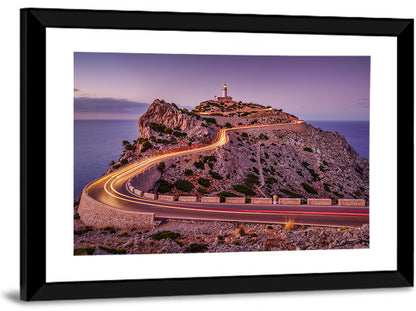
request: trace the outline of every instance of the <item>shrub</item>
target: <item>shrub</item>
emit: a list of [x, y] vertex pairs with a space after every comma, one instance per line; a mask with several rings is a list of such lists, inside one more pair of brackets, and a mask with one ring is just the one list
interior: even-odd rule
[[259, 139], [265, 140], [269, 140], [269, 137], [268, 136], [264, 134], [260, 134]]
[[123, 140], [122, 143], [126, 151], [127, 150], [131, 150], [135, 149], [135, 147], [131, 145], [129, 141], [125, 140]]
[[303, 148], [304, 151], [311, 152], [312, 153], [313, 152], [311, 148], [307, 147]]
[[151, 148], [152, 148], [152, 144], [148, 141], [145, 141], [142, 146], [141, 151], [142, 152], [144, 152]]
[[236, 194], [231, 192], [225, 191], [222, 192], [217, 195], [220, 197], [220, 201], [223, 202], [225, 202], [225, 198], [228, 197], [240, 197]]
[[298, 170], [297, 173], [299, 176], [304, 177], [304, 176], [301, 170]]
[[301, 195], [289, 190], [285, 189], [281, 189], [280, 191], [285, 194], [289, 196], [289, 198], [303, 198], [305, 197]]
[[172, 133], [174, 134], [173, 135], [177, 137], [186, 137], [187, 135], [187, 133], [186, 132], [182, 132], [176, 131]]
[[236, 194], [231, 192], [226, 191], [222, 191], [219, 195], [219, 196], [228, 197], [240, 197]]
[[246, 185], [251, 188], [254, 184], [258, 185], [260, 184], [259, 179], [259, 177], [251, 173], [249, 174], [248, 174], [244, 181], [245, 185]]
[[78, 230], [74, 230], [74, 235], [81, 235], [85, 233], [93, 230], [93, 228], [89, 226], [83, 226]]
[[306, 183], [302, 183], [302, 185], [305, 190], [306, 191], [311, 194], [317, 194], [317, 191], [310, 185]]
[[190, 169], [186, 169], [184, 173], [186, 176], [192, 176], [193, 175], [193, 171]]
[[242, 224], [240, 224], [238, 228], [237, 233], [238, 235], [243, 236], [246, 234], [244, 229], [244, 225]]
[[217, 124], [217, 122], [215, 118], [203, 118], [203, 120], [204, 120], [209, 124]]
[[203, 157], [203, 161], [204, 163], [211, 162], [216, 162], [217, 160], [215, 155], [210, 155], [212, 156], [205, 156]]
[[308, 170], [312, 177], [314, 181], [319, 181], [320, 179], [319, 174], [318, 174], [312, 169], [308, 169]]
[[228, 121], [225, 125], [226, 128], [232, 128], [232, 126]]
[[121, 165], [126, 165], [128, 162], [128, 160], [126, 159], [121, 159], [120, 162]]
[[74, 251], [74, 255], [93, 255], [94, 251], [95, 251], [95, 247], [84, 247], [80, 248], [75, 248]]
[[322, 165], [328, 166], [328, 164], [324, 159], [322, 163], [324, 164]]
[[344, 196], [344, 195], [334, 191], [332, 193], [338, 197], [341, 198], [345, 197]]
[[158, 165], [157, 169], [162, 172], [164, 171], [165, 167], [166, 167], [165, 162], [160, 162]]
[[331, 186], [327, 183], [325, 183], [323, 184], [325, 191], [330, 192], [331, 192], [330, 187]]
[[187, 248], [186, 248], [184, 252], [187, 253], [196, 253], [201, 252], [207, 249], [208, 249], [206, 244], [191, 243]]
[[198, 179], [198, 183], [202, 185], [202, 186], [209, 187], [210, 185], [210, 181], [207, 179], [201, 177], [199, 178]]
[[180, 235], [181, 234], [170, 231], [163, 231], [156, 233], [150, 236], [151, 239], [159, 241], [160, 240], [165, 239], [169, 239], [174, 240], [180, 237]]
[[165, 193], [170, 192], [173, 187], [173, 185], [168, 182], [167, 181], [163, 179], [159, 179], [158, 181], [159, 187], [158, 185], [157, 191], [160, 193]]
[[204, 189], [200, 187], [198, 189], [197, 187], [197, 192], [201, 194], [209, 194], [210, 192], [205, 189]]
[[99, 246], [99, 248], [109, 253], [114, 254], [126, 254], [126, 250], [120, 250], [112, 248], [110, 248], [103, 246]]
[[244, 185], [233, 185], [233, 189], [238, 192], [243, 193], [243, 194], [252, 196], [256, 194], [255, 192], [246, 186]]
[[167, 128], [164, 125], [151, 122], [149, 125], [149, 127], [157, 132], [162, 133], [164, 133]]
[[302, 165], [303, 166], [306, 168], [310, 165], [308, 162], [304, 161], [301, 163]]
[[176, 180], [174, 184], [175, 188], [182, 191], [189, 192], [194, 188], [194, 185], [190, 182], [186, 180]]
[[253, 163], [257, 162], [256, 159], [252, 158], [250, 158], [250, 161], [254, 162]]
[[218, 173], [211, 170], [210, 169], [209, 174], [210, 174], [212, 178], [220, 180], [224, 178], [219, 174]]
[[248, 134], [244, 132], [243, 132], [241, 136], [245, 138], [248, 138]]
[[284, 228], [287, 230], [293, 230], [295, 227], [295, 222], [293, 218], [289, 218], [285, 220], [285, 224]]
[[113, 227], [109, 226], [106, 227], [102, 229], [107, 232], [112, 234], [116, 232], [116, 231]]
[[267, 177], [269, 178], [266, 178], [265, 182], [268, 184], [273, 184], [278, 182], [275, 178], [271, 177]]
[[194, 162], [194, 166], [199, 169], [204, 170], [205, 168], [204, 162], [200, 161], [196, 162]]
[[137, 142], [141, 144], [149, 140], [148, 139], [148, 138], [139, 137], [137, 140]]

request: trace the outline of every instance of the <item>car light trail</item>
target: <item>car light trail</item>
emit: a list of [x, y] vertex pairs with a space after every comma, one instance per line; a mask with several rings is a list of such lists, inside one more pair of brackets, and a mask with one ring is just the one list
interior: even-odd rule
[[[282, 210], [260, 210], [238, 209], [233, 209], [209, 207], [202, 207], [163, 203], [144, 199], [128, 195], [121, 193], [115, 189], [115, 183], [120, 182], [125, 183], [131, 178], [143, 172], [147, 169], [163, 160], [190, 154], [197, 153], [214, 149], [226, 144], [230, 140], [226, 132], [238, 129], [247, 129], [263, 127], [269, 127], [282, 125], [282, 123], [277, 124], [255, 125], [239, 126], [226, 129], [220, 129], [214, 142], [209, 145], [193, 149], [174, 152], [153, 156], [120, 169], [98, 179], [87, 186], [87, 192], [92, 188], [100, 183], [105, 181], [104, 185], [104, 189], [107, 194], [117, 200], [121, 200], [132, 203], [142, 205], [147, 205], [153, 207], [157, 207], [193, 211], [219, 213], [248, 214], [259, 215], [271, 214], [290, 215], [298, 214], [301, 215], [320, 216], [324, 215], [329, 216], [369, 216], [369, 214], [364, 212], [356, 212], [352, 210], [340, 210], [336, 212], [330, 211], [304, 211]], [[296, 121], [295, 124], [301, 123], [305, 121]]]

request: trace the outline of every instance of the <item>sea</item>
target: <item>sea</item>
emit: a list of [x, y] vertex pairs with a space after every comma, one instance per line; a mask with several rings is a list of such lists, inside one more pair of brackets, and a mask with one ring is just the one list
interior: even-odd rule
[[[123, 152], [122, 140], [127, 140], [131, 142], [139, 137], [138, 126], [137, 120], [74, 120], [74, 200], [78, 197], [85, 185], [103, 175], [108, 168], [109, 164], [112, 160], [117, 161]], [[349, 144], [358, 152], [361, 157], [369, 158], [369, 121], [316, 121], [312, 120], [305, 122], [326, 131], [336, 131], [344, 135]]]

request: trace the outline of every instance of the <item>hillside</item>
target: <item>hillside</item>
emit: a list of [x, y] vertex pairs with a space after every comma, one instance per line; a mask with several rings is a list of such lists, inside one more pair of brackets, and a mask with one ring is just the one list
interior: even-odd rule
[[[150, 192], [178, 195], [217, 196], [245, 196], [249, 198], [253, 196], [269, 197], [276, 194], [280, 197], [321, 198], [330, 198], [334, 200], [341, 198], [356, 198], [365, 199], [368, 205], [369, 185], [369, 163], [356, 152], [340, 133], [323, 131], [310, 125], [294, 126], [300, 123], [296, 117], [278, 110], [265, 107], [261, 110], [244, 115], [234, 110], [226, 116], [198, 114], [197, 110], [190, 112], [178, 108], [174, 105], [156, 99], [139, 121], [140, 138], [132, 144], [125, 144], [126, 151], [119, 161], [112, 166], [111, 170], [134, 160], [175, 149], [196, 148], [210, 143], [215, 139], [217, 131], [222, 127], [230, 127], [255, 124], [265, 124], [280, 123], [284, 126], [228, 130], [229, 142], [214, 151], [184, 156], [167, 162], [153, 175]], [[204, 107], [201, 102], [198, 110]]]

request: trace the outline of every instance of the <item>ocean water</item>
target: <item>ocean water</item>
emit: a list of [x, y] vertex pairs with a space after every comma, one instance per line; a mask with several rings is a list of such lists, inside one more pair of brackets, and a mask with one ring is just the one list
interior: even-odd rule
[[326, 131], [336, 131], [344, 135], [348, 143], [357, 151], [360, 156], [364, 158], [369, 159], [369, 121], [306, 121], [307, 123]]
[[76, 199], [86, 184], [103, 175], [109, 167], [109, 163], [113, 160], [117, 162], [124, 149], [122, 145], [122, 140], [127, 140], [131, 142], [139, 137], [138, 125], [137, 120], [74, 120], [74, 199]]
[[[127, 140], [131, 142], [138, 138], [139, 134], [136, 120], [74, 120], [74, 200], [78, 196], [86, 184], [103, 175], [108, 168], [110, 162], [118, 160], [123, 151], [122, 141]], [[319, 127], [323, 130], [332, 131], [337, 131], [345, 136], [348, 142], [361, 156], [368, 159], [369, 153], [369, 121], [305, 121], [315, 127]]]

